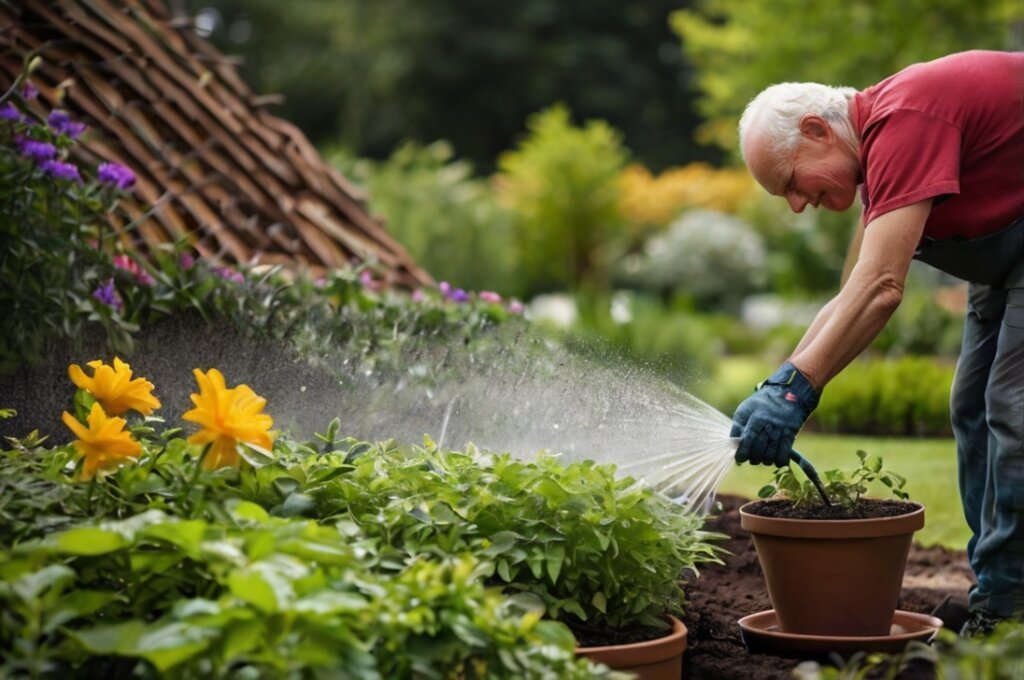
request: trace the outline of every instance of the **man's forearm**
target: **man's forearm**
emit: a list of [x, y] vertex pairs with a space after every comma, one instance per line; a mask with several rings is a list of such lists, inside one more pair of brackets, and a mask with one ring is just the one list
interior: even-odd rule
[[823, 308], [792, 356], [791, 361], [819, 391], [869, 345], [883, 328], [899, 305], [902, 295], [902, 282], [886, 277], [874, 277], [867, 273], [861, 273], [855, 268], [848, 283], [839, 294]]
[[792, 362], [819, 391], [871, 343], [888, 321], [900, 303], [908, 269], [931, 207], [931, 201], [927, 200], [888, 212], [873, 221], [865, 232], [860, 257], [838, 295], [823, 308], [790, 358]]
[[793, 351], [792, 356], [795, 356], [807, 348], [816, 338], [822, 329], [828, 322], [837, 303], [838, 297], [834, 297], [821, 308], [808, 328], [797, 346]]

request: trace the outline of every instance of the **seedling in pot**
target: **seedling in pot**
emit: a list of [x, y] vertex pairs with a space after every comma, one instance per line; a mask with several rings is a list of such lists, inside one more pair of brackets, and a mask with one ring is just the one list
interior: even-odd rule
[[910, 497], [903, 489], [906, 483], [906, 478], [883, 468], [883, 458], [858, 450], [856, 454], [859, 461], [858, 467], [851, 472], [845, 472], [838, 470], [828, 470], [823, 473], [824, 480], [822, 489], [815, 485], [811, 479], [803, 480], [797, 477], [791, 465], [776, 469], [774, 476], [774, 482], [761, 488], [757, 494], [761, 498], [782, 495], [791, 501], [796, 508], [806, 508], [821, 504], [821, 498], [825, 495], [849, 513], [867, 491], [870, 484], [878, 482], [891, 490], [893, 496], [905, 501]]

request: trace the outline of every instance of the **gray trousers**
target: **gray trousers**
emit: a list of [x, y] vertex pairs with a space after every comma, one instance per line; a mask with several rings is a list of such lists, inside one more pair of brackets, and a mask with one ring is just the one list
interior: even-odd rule
[[959, 483], [966, 520], [973, 534], [967, 547], [968, 557], [978, 580], [969, 597], [970, 609], [984, 608], [1000, 616], [1024, 616], [1024, 280], [1024, 276], [1010, 276], [1002, 287], [970, 283], [962, 348], [951, 395], [952, 424], [957, 444]]

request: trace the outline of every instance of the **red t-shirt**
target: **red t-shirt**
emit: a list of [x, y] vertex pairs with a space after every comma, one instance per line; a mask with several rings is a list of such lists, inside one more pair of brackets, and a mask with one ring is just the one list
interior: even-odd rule
[[884, 213], [929, 198], [935, 199], [925, 227], [925, 235], [941, 241], [958, 235], [969, 238], [995, 233], [1024, 215], [1024, 53], [970, 51], [911, 66], [854, 96], [851, 108], [852, 121], [861, 141], [860, 160], [864, 175], [861, 190], [865, 225]]

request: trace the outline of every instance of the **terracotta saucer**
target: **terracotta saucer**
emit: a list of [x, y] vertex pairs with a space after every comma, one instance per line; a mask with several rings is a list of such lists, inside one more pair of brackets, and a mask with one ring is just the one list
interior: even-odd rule
[[910, 640], [929, 641], [943, 625], [941, 620], [933, 616], [899, 610], [895, 612], [890, 636], [825, 636], [783, 633], [779, 631], [774, 609], [744, 616], [738, 621], [744, 642], [750, 652], [787, 656], [814, 657], [835, 653], [844, 656], [863, 651], [867, 652], [900, 653]]

